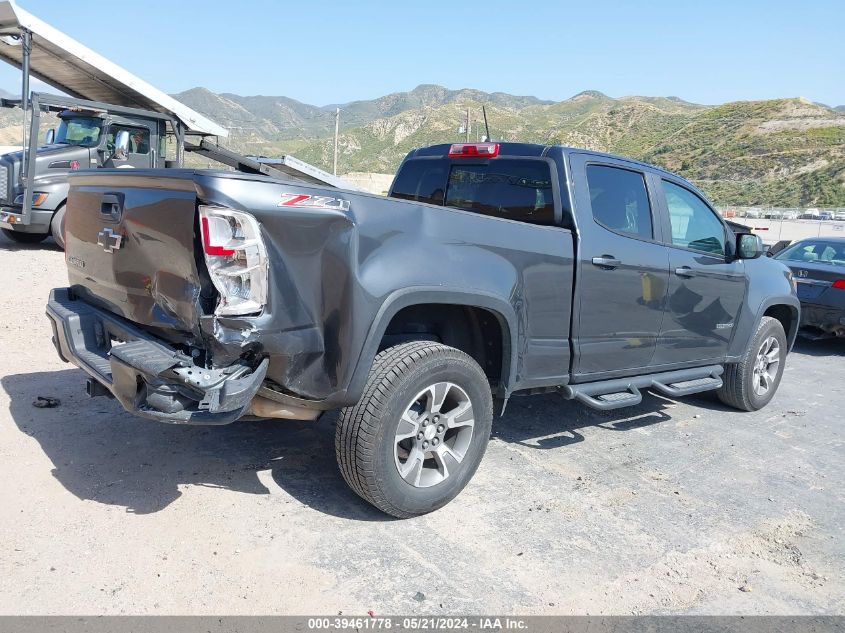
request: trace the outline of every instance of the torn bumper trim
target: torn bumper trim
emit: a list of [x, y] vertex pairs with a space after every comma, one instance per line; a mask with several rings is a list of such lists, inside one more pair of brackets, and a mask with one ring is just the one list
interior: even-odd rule
[[51, 290], [46, 312], [53, 328], [53, 342], [61, 358], [78, 366], [111, 393], [129, 413], [166, 422], [189, 424], [227, 424], [243, 416], [264, 381], [269, 362], [266, 358], [255, 368], [238, 363], [222, 369], [207, 369], [195, 364], [191, 358], [119, 317], [81, 300], [74, 300], [68, 288]]

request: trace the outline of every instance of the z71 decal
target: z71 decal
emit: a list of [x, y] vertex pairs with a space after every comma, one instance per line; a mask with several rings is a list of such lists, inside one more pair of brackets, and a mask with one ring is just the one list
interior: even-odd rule
[[283, 193], [281, 202], [277, 206], [292, 206], [297, 207], [326, 209], [344, 211], [348, 211], [350, 207], [349, 201], [337, 198], [325, 196], [314, 196], [302, 194], [287, 193]]

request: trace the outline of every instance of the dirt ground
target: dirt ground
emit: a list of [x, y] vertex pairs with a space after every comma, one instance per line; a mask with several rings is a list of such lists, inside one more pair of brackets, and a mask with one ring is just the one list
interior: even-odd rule
[[[129, 417], [114, 400], [86, 398], [82, 372], [58, 360], [43, 310], [50, 287], [66, 285], [63, 255], [50, 243], [24, 249], [0, 237], [0, 576], [0, 614], [364, 614], [514, 613], [519, 614], [842, 614], [845, 610], [845, 446], [845, 343], [801, 343], [790, 358], [779, 394], [765, 410], [751, 414], [730, 411], [708, 396], [674, 401], [650, 395], [636, 408], [601, 414], [552, 395], [512, 399], [505, 416], [496, 420], [488, 453], [472, 483], [452, 504], [434, 514], [407, 521], [391, 520], [361, 501], [345, 486], [334, 463], [332, 415], [317, 422], [251, 422], [211, 428], [171, 426]], [[60, 407], [40, 410], [31, 405], [37, 395], [60, 398]]]

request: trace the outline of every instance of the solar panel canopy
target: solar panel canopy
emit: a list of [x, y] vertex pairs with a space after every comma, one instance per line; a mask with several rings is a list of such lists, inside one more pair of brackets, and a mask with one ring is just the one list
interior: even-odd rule
[[122, 106], [144, 109], [174, 116], [182, 122], [189, 133], [227, 137], [229, 132], [225, 128], [192, 109], [19, 7], [14, 0], [0, 1], [0, 58], [20, 69], [23, 55], [21, 40], [13, 38], [25, 29], [31, 32], [30, 75], [73, 97]]

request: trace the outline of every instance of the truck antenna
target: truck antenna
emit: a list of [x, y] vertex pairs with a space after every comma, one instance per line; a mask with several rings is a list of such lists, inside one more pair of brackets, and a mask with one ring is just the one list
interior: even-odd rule
[[486, 110], [485, 106], [482, 106], [482, 110], [484, 119], [486, 135], [486, 141], [491, 141], [489, 128], [486, 114]]

